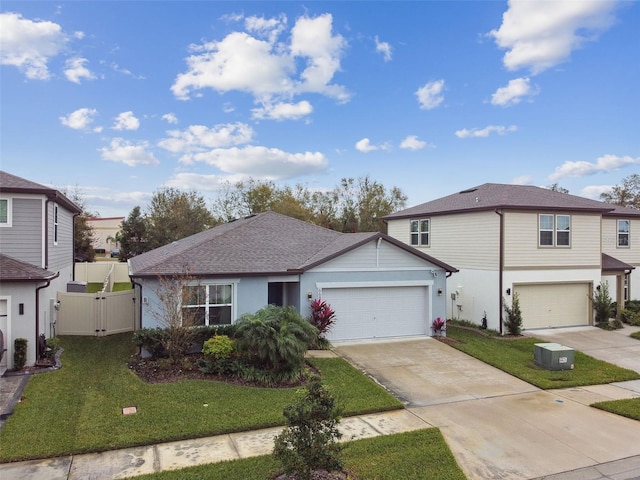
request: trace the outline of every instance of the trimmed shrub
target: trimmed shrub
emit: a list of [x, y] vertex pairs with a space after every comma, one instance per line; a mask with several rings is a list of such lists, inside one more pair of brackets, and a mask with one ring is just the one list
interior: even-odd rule
[[27, 359], [27, 348], [28, 340], [25, 338], [16, 338], [14, 341], [14, 369], [21, 370], [25, 367]]
[[504, 320], [504, 324], [507, 330], [510, 335], [521, 335], [522, 325], [523, 320], [519, 302], [519, 297], [518, 293], [514, 292], [513, 294], [511, 306], [507, 305], [506, 301], [503, 298], [503, 303], [506, 314], [506, 319]]
[[202, 353], [209, 357], [213, 358], [215, 360], [226, 360], [231, 356], [234, 350], [233, 340], [231, 340], [227, 335], [218, 335], [220, 336], [215, 336], [204, 342]]
[[340, 455], [343, 448], [338, 442], [342, 435], [339, 431], [337, 425], [341, 416], [334, 397], [328, 389], [322, 385], [319, 377], [314, 377], [305, 390], [298, 390], [295, 404], [285, 407], [286, 428], [275, 438], [273, 454], [275, 458], [282, 463], [285, 473], [295, 475], [298, 479], [309, 480], [314, 470], [338, 471], [342, 470], [343, 464]]
[[52, 360], [54, 359], [56, 354], [60, 349], [60, 341], [58, 337], [50, 337], [46, 342], [47, 348], [44, 353], [45, 358]]
[[134, 332], [132, 340], [135, 345], [146, 350], [151, 354], [153, 358], [160, 358], [166, 356], [166, 343], [168, 339], [168, 332], [166, 329], [156, 328], [144, 328]]

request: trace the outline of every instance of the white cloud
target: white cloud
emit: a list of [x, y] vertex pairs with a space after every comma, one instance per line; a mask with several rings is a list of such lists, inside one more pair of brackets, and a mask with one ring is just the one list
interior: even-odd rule
[[[232, 32], [220, 41], [214, 41], [190, 46], [192, 55], [187, 58], [187, 71], [178, 75], [171, 89], [175, 96], [186, 101], [192, 93], [209, 88], [222, 92], [237, 90], [252, 94], [259, 103], [275, 100], [274, 104], [302, 93], [317, 93], [345, 102], [350, 98], [344, 87], [331, 83], [334, 75], [339, 69], [341, 59], [346, 43], [342, 36], [332, 34], [332, 15], [326, 14], [313, 18], [299, 17], [291, 30], [289, 45], [276, 40], [283, 30], [284, 22], [282, 18], [273, 20], [252, 17], [246, 21], [246, 28], [257, 35], [253, 36], [248, 32]], [[304, 62], [305, 68], [297, 75], [296, 65]]]
[[492, 96], [491, 100], [491, 104], [505, 107], [515, 105], [519, 103], [523, 97], [532, 96], [539, 93], [538, 89], [531, 87], [529, 78], [518, 78], [509, 81], [507, 85], [498, 89]]
[[509, 126], [491, 125], [481, 129], [464, 129], [456, 131], [455, 134], [458, 138], [487, 138], [490, 134], [495, 133], [499, 135], [505, 135], [505, 134], [517, 131], [517, 126], [513, 125]]
[[527, 175], [523, 175], [512, 179], [511, 184], [516, 185], [530, 185], [534, 182], [532, 177]]
[[419, 150], [424, 148], [427, 146], [427, 142], [419, 140], [416, 135], [409, 135], [400, 143], [400, 148], [405, 149], [414, 150]]
[[131, 167], [141, 165], [158, 165], [159, 162], [152, 153], [148, 152], [147, 149], [149, 147], [148, 142], [142, 142], [134, 144], [121, 138], [113, 138], [108, 147], [100, 148], [102, 159], [124, 164]]
[[[77, 130], [87, 130], [97, 114], [97, 109], [81, 108], [65, 116], [59, 118], [62, 124], [70, 128]], [[97, 131], [101, 131], [101, 127], [100, 129]]]
[[166, 121], [170, 124], [177, 124], [178, 122], [178, 120], [175, 114], [173, 113], [169, 113], [162, 115], [162, 117], [161, 118]]
[[444, 89], [445, 81], [443, 80], [439, 80], [437, 81], [429, 82], [418, 89], [415, 93], [418, 98], [421, 109], [429, 110], [438, 107], [444, 100], [442, 93]]
[[218, 148], [224, 148], [237, 145], [245, 144], [251, 141], [254, 133], [251, 127], [242, 123], [236, 123], [232, 124], [219, 124], [209, 128], [202, 125], [192, 125], [184, 130], [174, 130], [166, 132], [169, 137], [160, 141], [158, 145], [163, 148], [174, 153], [178, 153], [187, 154], [196, 152], [203, 152], [209, 149]]
[[117, 130], [137, 130], [140, 125], [140, 121], [134, 115], [132, 111], [127, 111], [119, 114], [115, 119], [112, 129]]
[[187, 190], [193, 189], [199, 192], [213, 192], [217, 191], [222, 187], [228, 184], [234, 185], [239, 182], [248, 180], [249, 178], [258, 179], [255, 177], [250, 177], [246, 175], [224, 175], [206, 174], [184, 173], [178, 173], [165, 183], [164, 186]]
[[309, 115], [312, 113], [313, 109], [312, 105], [308, 101], [304, 100], [297, 103], [278, 103], [274, 105], [268, 104], [263, 105], [263, 107], [254, 109], [252, 111], [252, 117], [255, 119], [264, 119], [283, 120], [287, 119], [292, 120], [296, 120]]
[[92, 80], [96, 78], [93, 74], [85, 65], [88, 61], [87, 59], [78, 57], [73, 58], [69, 59], [65, 62], [66, 69], [65, 67], [64, 73], [68, 80], [74, 83], [81, 83], [82, 79]]
[[319, 152], [289, 153], [276, 148], [269, 148], [262, 146], [248, 146], [241, 148], [235, 147], [227, 149], [215, 149], [207, 152], [192, 154], [184, 163], [202, 162], [215, 167], [226, 173], [247, 175], [253, 177], [258, 177], [272, 180], [287, 179], [323, 171], [327, 168], [328, 162], [325, 156]]
[[372, 145], [369, 138], [364, 138], [355, 143], [355, 148], [359, 151], [365, 153], [367, 153], [371, 151], [377, 150], [380, 148], [378, 146]]
[[581, 177], [598, 173], [609, 172], [630, 165], [640, 165], [640, 157], [622, 156], [624, 157], [608, 154], [598, 158], [595, 163], [583, 161], [566, 161], [560, 166], [556, 168], [553, 174], [549, 175], [548, 179], [554, 181], [564, 177]]
[[524, 67], [536, 74], [567, 60], [573, 51], [582, 46], [585, 42], [597, 39], [598, 35], [613, 24], [613, 12], [617, 6], [617, 2], [608, 0], [579, 1], [571, 0], [538, 1], [522, 0], [510, 0], [508, 9], [503, 15], [503, 20], [500, 27], [491, 31], [488, 35], [494, 38], [497, 45], [507, 51], [502, 59], [507, 70], [516, 70]]
[[589, 198], [595, 200], [601, 200], [600, 195], [603, 193], [609, 193], [613, 189], [614, 185], [600, 185], [598, 186], [588, 186], [582, 189], [579, 195], [583, 197]]
[[391, 61], [392, 57], [392, 49], [389, 43], [387, 42], [380, 42], [378, 36], [375, 37], [376, 50], [377, 52], [382, 53], [384, 58], [385, 62]]
[[45, 80], [51, 77], [47, 64], [50, 58], [57, 56], [63, 49], [68, 39], [58, 24], [48, 21], [34, 21], [23, 18], [21, 14], [8, 12], [0, 14], [0, 43], [2, 47], [0, 51], [0, 64], [14, 66], [21, 70], [28, 79]]

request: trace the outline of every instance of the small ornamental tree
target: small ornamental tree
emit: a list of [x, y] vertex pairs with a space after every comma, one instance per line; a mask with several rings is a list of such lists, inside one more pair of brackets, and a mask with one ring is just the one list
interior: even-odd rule
[[317, 329], [308, 323], [292, 306], [284, 307], [270, 305], [259, 310], [254, 314], [243, 314], [236, 324], [235, 345], [238, 352], [246, 355], [259, 368], [276, 372], [297, 371], [301, 370], [304, 364], [304, 354], [317, 334]]
[[610, 318], [614, 316], [613, 303], [609, 293], [609, 289], [608, 282], [601, 282], [594, 292], [592, 297], [590, 297], [595, 316], [596, 324], [601, 327], [608, 326]]
[[194, 285], [192, 277], [185, 273], [172, 277], [158, 277], [158, 287], [155, 291], [158, 301], [156, 308], [151, 313], [158, 323], [166, 329], [165, 342], [165, 347], [173, 364], [177, 364], [181, 362], [193, 342], [196, 332], [192, 327], [198, 324], [199, 309], [187, 307], [197, 302], [193, 298], [198, 296], [202, 287], [198, 285]]
[[521, 335], [522, 325], [523, 320], [520, 306], [518, 293], [514, 292], [510, 307], [503, 298], [504, 309], [506, 313], [506, 319], [504, 320], [504, 324], [509, 334], [516, 336]]
[[284, 413], [286, 420], [286, 427], [275, 439], [273, 453], [276, 459], [282, 463], [285, 473], [295, 475], [302, 480], [310, 480], [313, 472], [317, 470], [324, 470], [329, 472], [342, 470], [343, 464], [340, 455], [342, 447], [338, 442], [342, 435], [337, 428], [340, 417], [340, 412], [336, 405], [335, 399], [331, 392], [322, 385], [319, 377], [314, 377], [305, 390], [298, 390], [296, 401], [293, 405], [285, 406]]

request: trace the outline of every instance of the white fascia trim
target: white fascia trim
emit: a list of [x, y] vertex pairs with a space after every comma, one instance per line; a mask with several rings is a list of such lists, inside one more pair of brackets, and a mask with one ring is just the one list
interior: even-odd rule
[[381, 287], [401, 287], [422, 286], [426, 287], [435, 285], [433, 280], [414, 280], [412, 281], [371, 281], [349, 282], [317, 282], [316, 286], [319, 290], [335, 288], [358, 288]]

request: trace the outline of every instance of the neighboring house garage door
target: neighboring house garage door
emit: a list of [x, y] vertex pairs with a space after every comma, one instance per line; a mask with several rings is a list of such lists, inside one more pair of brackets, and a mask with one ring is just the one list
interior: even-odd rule
[[590, 303], [589, 299], [590, 289], [590, 283], [559, 283], [555, 284], [516, 285], [513, 291], [518, 292], [523, 320], [523, 329], [585, 325], [589, 325], [590, 313]]
[[330, 340], [347, 340], [419, 335], [423, 335], [428, 332], [427, 327], [429, 310], [428, 297], [429, 289], [425, 286], [357, 286], [359, 287], [322, 288], [322, 298], [336, 311], [336, 322], [327, 336]]

